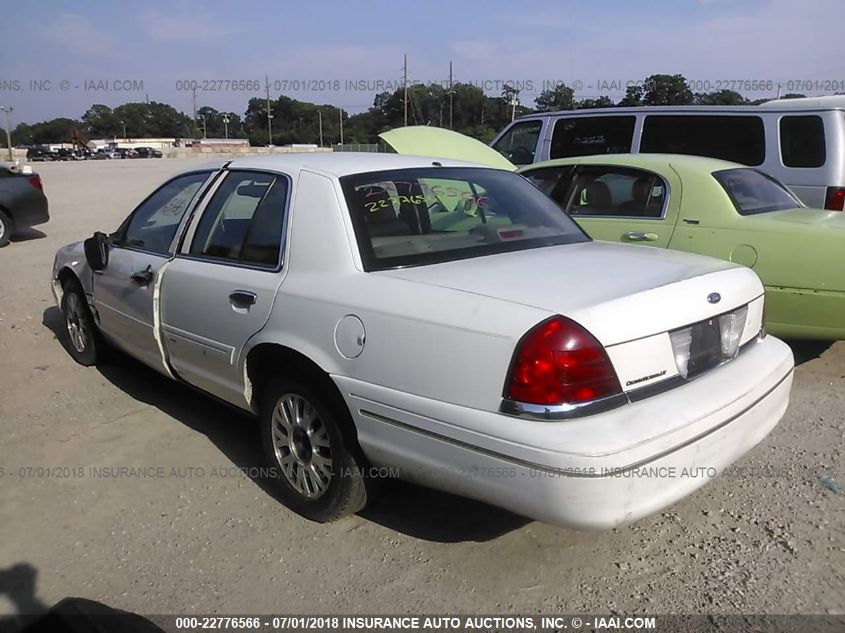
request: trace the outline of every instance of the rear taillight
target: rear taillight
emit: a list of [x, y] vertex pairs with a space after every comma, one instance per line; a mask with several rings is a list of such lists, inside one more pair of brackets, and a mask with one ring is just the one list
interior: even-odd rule
[[33, 175], [27, 179], [30, 184], [37, 189], [43, 191], [43, 185], [39, 175]]
[[825, 209], [830, 210], [843, 211], [845, 208], [845, 187], [827, 187], [825, 202]]
[[516, 349], [504, 396], [519, 403], [546, 405], [581, 404], [621, 393], [619, 380], [603, 347], [588, 331], [578, 324], [562, 316], [555, 316], [535, 326], [521, 339]]

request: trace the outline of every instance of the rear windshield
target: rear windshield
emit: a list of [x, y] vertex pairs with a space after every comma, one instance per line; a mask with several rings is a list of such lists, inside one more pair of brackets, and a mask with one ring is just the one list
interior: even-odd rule
[[376, 172], [344, 177], [341, 181], [365, 268], [371, 270], [428, 264], [540, 247], [590, 241], [583, 232], [557, 205], [521, 176], [510, 172], [481, 168], [433, 167]]
[[757, 170], [738, 168], [714, 172], [713, 175], [727, 193], [738, 213], [742, 215], [753, 215], [796, 208], [803, 206], [795, 196], [783, 185], [773, 178]]

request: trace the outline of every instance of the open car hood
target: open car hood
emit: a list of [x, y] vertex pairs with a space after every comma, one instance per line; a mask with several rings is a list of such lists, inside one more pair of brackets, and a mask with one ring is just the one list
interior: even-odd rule
[[388, 131], [378, 135], [384, 142], [399, 154], [451, 159], [476, 163], [504, 170], [515, 171], [517, 167], [495, 150], [474, 138], [443, 128], [423, 126], [408, 126]]

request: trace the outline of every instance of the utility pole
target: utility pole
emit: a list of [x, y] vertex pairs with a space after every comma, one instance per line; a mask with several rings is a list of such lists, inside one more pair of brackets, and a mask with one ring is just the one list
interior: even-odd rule
[[323, 136], [322, 119], [322, 115], [321, 110], [318, 109], [319, 133], [319, 146], [323, 148]]
[[449, 69], [449, 130], [453, 129], [453, 80], [452, 63], [450, 60]]
[[344, 142], [343, 139], [343, 109], [339, 107], [339, 116], [340, 138], [340, 145], [342, 146]]
[[193, 116], [193, 135], [195, 138], [198, 132], [196, 121], [197, 121], [197, 112], [196, 89], [195, 85], [192, 89], [192, 94]]
[[404, 126], [408, 126], [408, 97], [407, 74], [407, 53], [404, 56], [403, 73], [404, 101]]
[[230, 120], [229, 115], [228, 113], [224, 113], [222, 116], [222, 120], [224, 124], [224, 129], [225, 139], [229, 140], [228, 139], [228, 124]]
[[6, 136], [6, 144], [7, 144], [9, 160], [12, 161], [14, 160], [11, 140], [10, 123], [9, 116], [13, 109], [12, 107], [8, 106], [0, 106], [0, 111], [3, 111], [4, 115], [5, 130]]
[[265, 75], [267, 113], [268, 127], [268, 146], [272, 146], [272, 119], [274, 118], [271, 111], [270, 100], [269, 81], [269, 77]]
[[121, 120], [120, 122], [122, 126], [123, 134], [124, 141], [127, 142], [128, 141], [126, 131], [126, 126], [125, 121]]

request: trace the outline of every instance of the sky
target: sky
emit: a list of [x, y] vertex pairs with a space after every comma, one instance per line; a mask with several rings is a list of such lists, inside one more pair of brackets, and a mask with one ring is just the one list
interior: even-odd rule
[[[0, 46], [0, 105], [13, 108], [13, 122], [34, 122], [60, 116], [78, 118], [94, 103], [116, 106], [128, 101], [160, 101], [190, 114], [195, 86], [197, 104], [242, 114], [250, 96], [263, 96], [268, 83], [274, 98], [280, 94], [317, 103], [331, 103], [356, 114], [370, 106], [376, 92], [401, 85], [406, 54], [409, 81], [448, 81], [450, 60], [455, 81], [471, 82], [498, 96], [506, 81], [521, 89], [520, 100], [529, 106], [542, 89], [561, 81], [576, 89], [576, 99], [606, 94], [618, 100], [628, 84], [656, 73], [683, 74], [697, 93], [732, 86], [749, 98], [776, 97], [777, 91], [813, 94], [845, 92], [845, 3], [841, 0], [636, 0], [530, 2], [457, 0], [421, 2], [362, 0], [358, 2], [252, 0], [248, 2], [179, 0], [61, 2], [44, 0], [25, 10], [6, 11]], [[758, 82], [742, 90], [738, 81]]]

